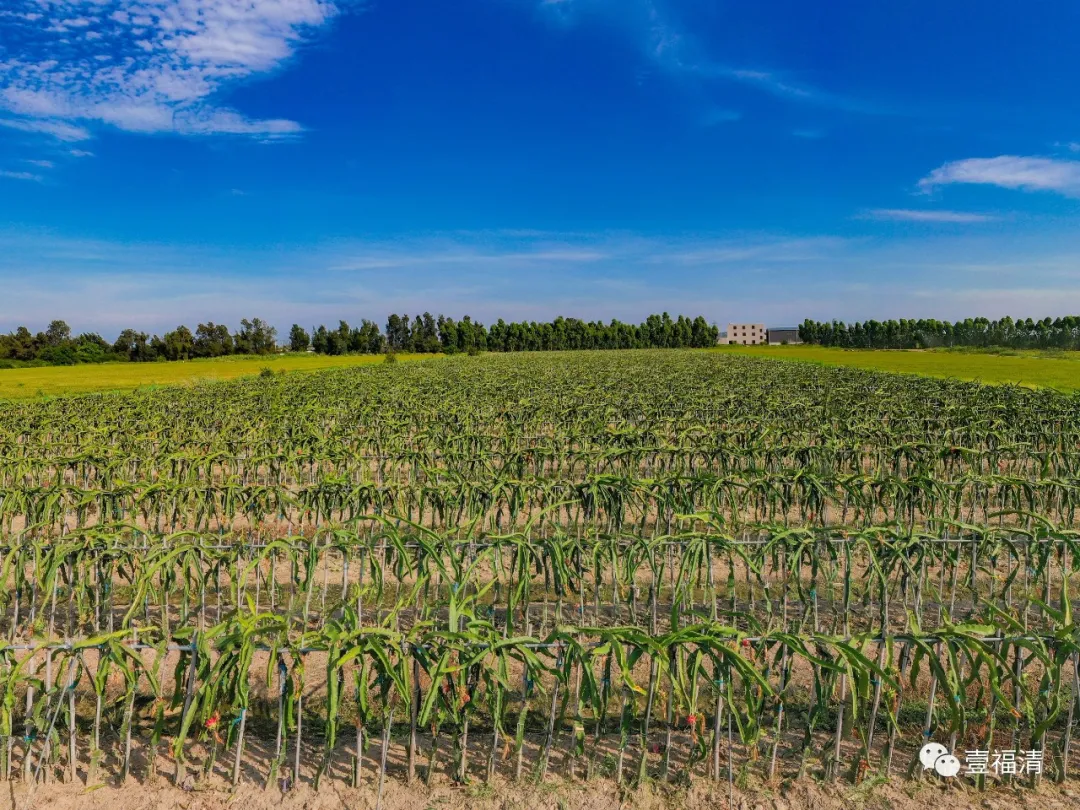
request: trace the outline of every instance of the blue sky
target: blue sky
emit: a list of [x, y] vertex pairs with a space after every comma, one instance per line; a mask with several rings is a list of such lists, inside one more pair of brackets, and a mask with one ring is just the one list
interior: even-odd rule
[[1038, 316], [1080, 312], [1080, 63], [1074, 57], [1080, 5], [1060, 0], [1032, 4], [987, 0], [887, 3], [703, 0], [166, 0], [6, 0], [0, 4], [0, 329], [41, 328], [54, 316], [110, 336], [129, 325], [160, 332], [181, 323], [263, 316], [285, 331], [290, 324], [383, 319], [390, 311], [536, 319], [565, 315], [636, 320], [656, 311], [780, 324], [815, 318]]

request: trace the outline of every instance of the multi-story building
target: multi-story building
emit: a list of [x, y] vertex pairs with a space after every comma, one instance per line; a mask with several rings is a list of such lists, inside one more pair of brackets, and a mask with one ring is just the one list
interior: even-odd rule
[[722, 338], [721, 342], [743, 345], [754, 345], [766, 343], [768, 339], [765, 324], [745, 324], [729, 323], [727, 328], [726, 339]]

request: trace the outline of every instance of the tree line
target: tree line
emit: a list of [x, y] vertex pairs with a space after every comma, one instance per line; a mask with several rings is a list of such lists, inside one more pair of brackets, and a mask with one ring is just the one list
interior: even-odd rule
[[669, 314], [651, 315], [641, 324], [627, 324], [614, 319], [609, 323], [558, 317], [550, 322], [506, 322], [502, 319], [488, 327], [467, 315], [459, 320], [427, 313], [420, 315], [390, 315], [384, 328], [365, 318], [355, 327], [342, 320], [333, 328], [322, 325], [308, 329], [293, 323], [285, 346], [278, 345], [276, 328], [259, 318], [243, 319], [237, 332], [222, 324], [200, 323], [194, 331], [182, 325], [162, 336], [125, 328], [112, 344], [96, 332], [74, 335], [64, 320], [54, 320], [45, 331], [34, 334], [24, 326], [0, 337], [0, 367], [28, 364], [68, 365], [114, 361], [146, 362], [183, 360], [234, 355], [264, 355], [284, 350], [335, 355], [351, 353], [454, 353], [653, 348], [703, 348], [717, 344], [718, 327], [708, 324], [702, 316], [671, 318]]
[[847, 348], [883, 348], [902, 349], [952, 347], [973, 347], [980, 348], [1003, 347], [1026, 349], [1080, 349], [1080, 316], [1066, 316], [1053, 319], [1048, 317], [1041, 320], [1005, 317], [998, 320], [983, 318], [970, 318], [953, 323], [931, 319], [872, 320], [847, 324], [841, 321], [819, 322], [808, 319], [799, 327], [800, 338], [805, 343]]
[[194, 332], [182, 325], [160, 337], [134, 329], [124, 329], [112, 344], [97, 333], [83, 333], [73, 337], [69, 325], [62, 320], [53, 320], [45, 331], [33, 334], [23, 325], [7, 335], [0, 335], [0, 363], [10, 366], [25, 363], [40, 365], [69, 365], [118, 361], [145, 362], [161, 360], [182, 360], [240, 354], [268, 354], [278, 351], [276, 329], [259, 318], [241, 320], [240, 329], [232, 333], [228, 326], [211, 322], [199, 324]]
[[295, 323], [290, 331], [288, 348], [292, 351], [306, 351], [309, 346], [316, 352], [326, 354], [404, 352], [429, 353], [544, 351], [597, 349], [670, 348], [701, 348], [716, 345], [720, 331], [700, 316], [692, 320], [684, 315], [672, 320], [669, 314], [651, 315], [641, 324], [627, 324], [614, 319], [609, 323], [558, 317], [550, 322], [505, 322], [502, 318], [488, 328], [466, 316], [460, 320], [425, 313], [414, 316], [393, 314], [389, 316], [384, 335], [372, 321], [364, 320], [359, 327], [352, 327], [344, 320], [334, 330], [323, 326], [308, 331]]

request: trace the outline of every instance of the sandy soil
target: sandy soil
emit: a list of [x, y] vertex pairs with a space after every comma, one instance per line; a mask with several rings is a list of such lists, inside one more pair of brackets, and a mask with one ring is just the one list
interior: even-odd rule
[[[730, 806], [726, 784], [718, 785], [702, 780], [687, 788], [651, 784], [635, 791], [622, 790], [610, 780], [598, 779], [586, 781], [551, 781], [541, 786], [502, 782], [464, 787], [441, 784], [430, 787], [386, 781], [382, 805], [389, 810], [475, 809], [480, 810], [666, 810], [828, 810], [977, 810], [1072, 810], [1080, 805], [1080, 783], [1020, 789], [993, 786], [982, 793], [958, 780], [948, 784], [924, 782], [867, 783], [857, 787], [840, 783], [827, 785], [807, 779], [744, 791], [736, 789]], [[97, 786], [50, 784], [40, 786], [30, 797], [18, 782], [0, 786], [0, 810], [107, 808], [111, 810], [222, 810], [227, 807], [248, 810], [330, 810], [334, 808], [375, 809], [378, 793], [375, 783], [353, 788], [327, 784], [317, 793], [305, 784], [283, 794], [276, 788], [242, 785], [234, 791], [224, 783], [185, 790], [167, 785], [147, 786], [131, 780], [124, 786], [113, 783]]]

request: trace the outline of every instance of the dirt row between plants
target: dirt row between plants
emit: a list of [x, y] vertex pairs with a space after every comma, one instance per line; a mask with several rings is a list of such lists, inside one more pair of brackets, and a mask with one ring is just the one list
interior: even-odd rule
[[[411, 786], [388, 780], [384, 786], [383, 807], [387, 810], [682, 810], [939, 810], [1073, 810], [1080, 805], [1080, 782], [1031, 788], [991, 787], [981, 793], [959, 779], [949, 782], [869, 782], [859, 786], [824, 784], [808, 779], [750, 790], [735, 790], [730, 805], [727, 786], [701, 781], [685, 789], [651, 784], [636, 790], [622, 790], [612, 780], [596, 779], [587, 781], [552, 780], [540, 785], [506, 783], [460, 787], [445, 783], [429, 787], [419, 783]], [[374, 810], [379, 794], [376, 784], [353, 788], [328, 783], [318, 792], [303, 784], [283, 794], [278, 789], [244, 785], [233, 791], [225, 783], [204, 785], [189, 791], [162, 783], [149, 786], [130, 781], [126, 784], [111, 783], [87, 788], [80, 784], [41, 784], [31, 796], [19, 782], [0, 785], [0, 810], [90, 810], [101, 807], [110, 810], [237, 810], [335, 810]]]

